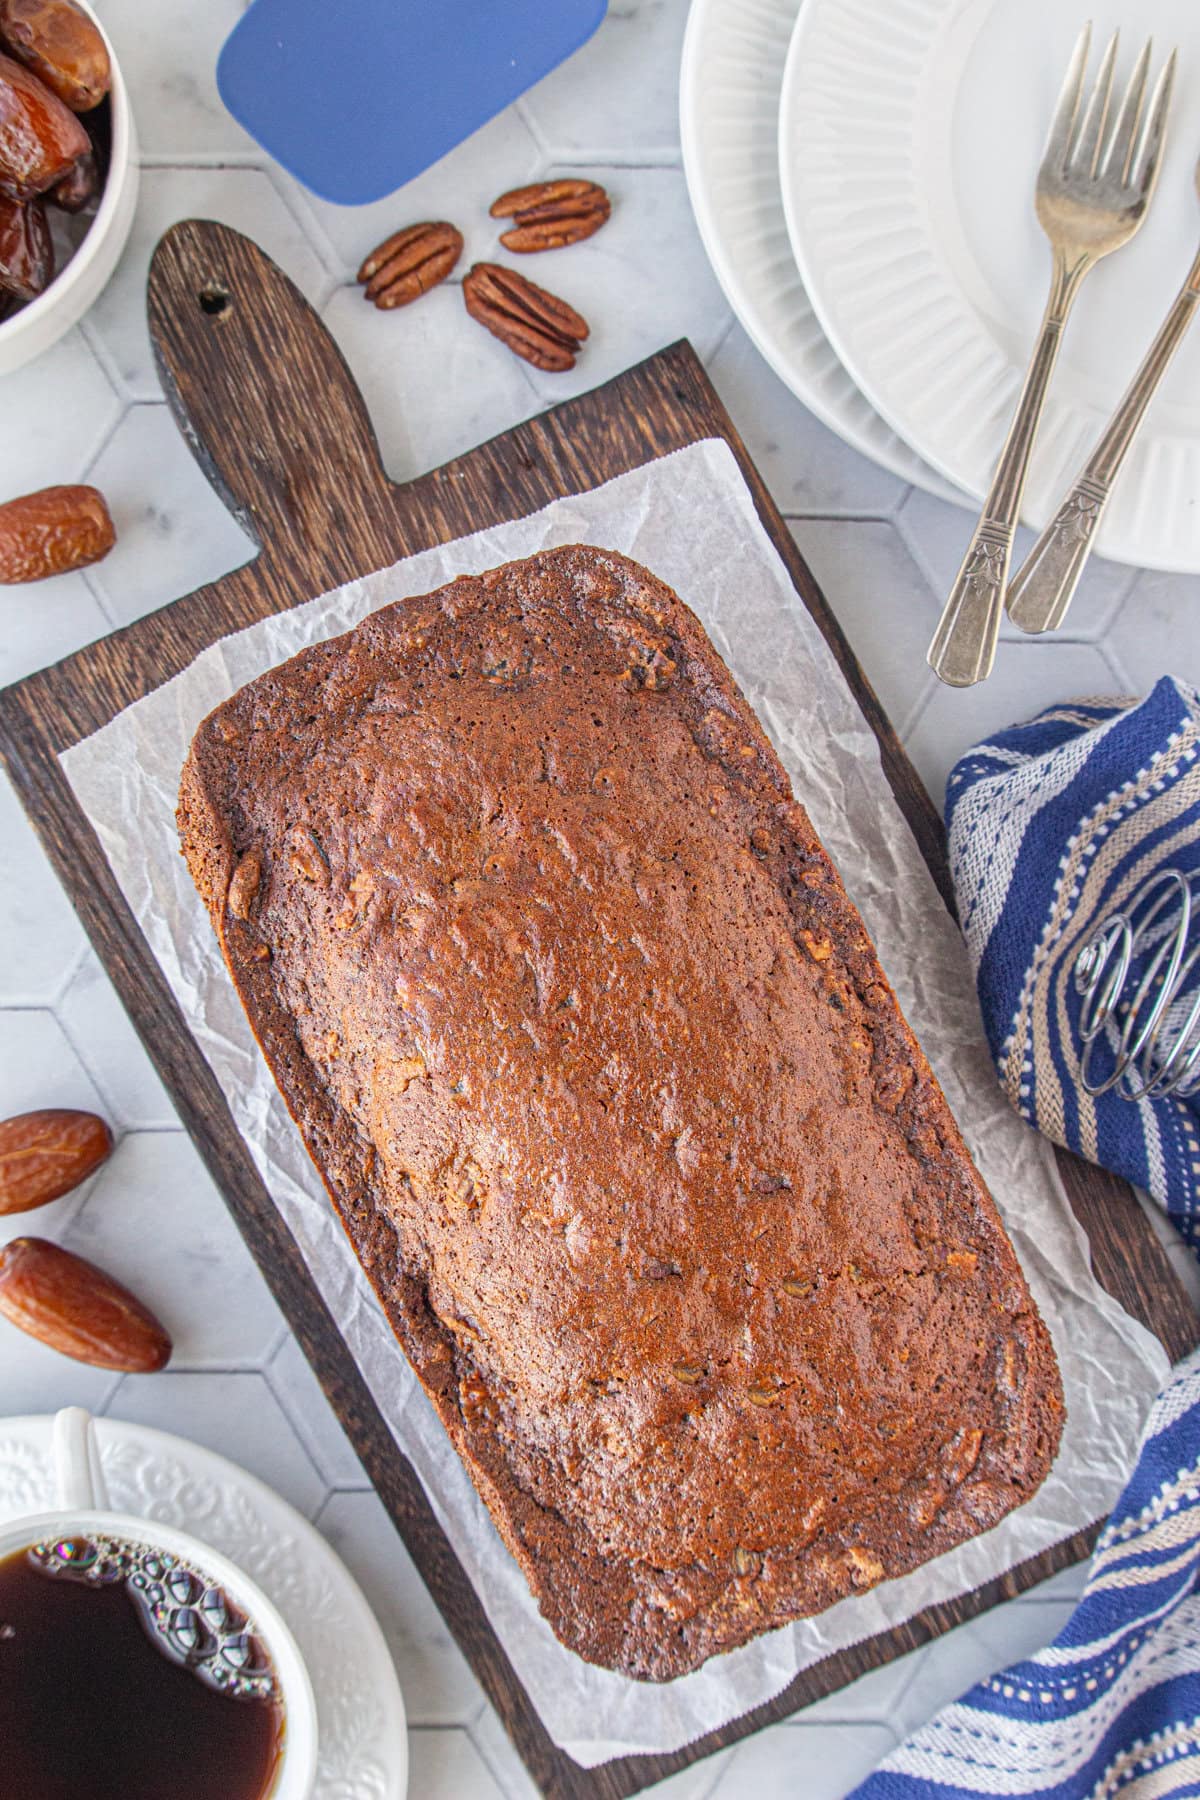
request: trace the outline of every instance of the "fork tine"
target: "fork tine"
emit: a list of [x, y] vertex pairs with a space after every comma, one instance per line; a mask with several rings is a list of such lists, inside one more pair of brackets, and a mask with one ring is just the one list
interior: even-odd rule
[[1075, 44], [1059, 96], [1043, 153], [1043, 168], [1059, 173], [1065, 168], [1077, 114], [1083, 78], [1090, 50], [1091, 26], [1090, 21], [1083, 28]]
[[1091, 95], [1068, 159], [1069, 165], [1075, 171], [1090, 175], [1095, 173], [1103, 140], [1111, 90], [1113, 70], [1119, 41], [1119, 32], [1114, 31], [1105, 50]]
[[1153, 90], [1146, 119], [1141, 131], [1131, 167], [1131, 178], [1147, 201], [1152, 196], [1157, 177], [1170, 107], [1177, 60], [1177, 51], [1173, 49], [1160, 74]]
[[1148, 39], [1138, 58], [1126, 89], [1124, 97], [1108, 138], [1100, 166], [1100, 173], [1113, 172], [1121, 182], [1127, 181], [1132, 164], [1133, 152], [1142, 111], [1153, 40]]

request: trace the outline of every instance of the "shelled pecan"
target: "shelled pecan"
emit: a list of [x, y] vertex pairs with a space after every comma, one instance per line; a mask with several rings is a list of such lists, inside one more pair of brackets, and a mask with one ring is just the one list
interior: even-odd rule
[[522, 253], [535, 252], [566, 246], [589, 237], [607, 221], [611, 212], [611, 204], [605, 189], [595, 182], [581, 179], [556, 179], [528, 185], [502, 194], [489, 209], [492, 218], [513, 218], [514, 225], [501, 235], [500, 242], [511, 251]]
[[516, 272], [489, 262], [474, 265], [461, 283], [467, 312], [514, 352], [538, 368], [549, 371], [566, 371], [574, 366], [577, 353], [590, 332], [587, 322], [573, 307]]
[[416, 223], [392, 235], [367, 257], [359, 270], [357, 280], [365, 285], [365, 297], [381, 309], [389, 309], [408, 304], [445, 279], [454, 268], [461, 255], [464, 243], [462, 233], [448, 221]]

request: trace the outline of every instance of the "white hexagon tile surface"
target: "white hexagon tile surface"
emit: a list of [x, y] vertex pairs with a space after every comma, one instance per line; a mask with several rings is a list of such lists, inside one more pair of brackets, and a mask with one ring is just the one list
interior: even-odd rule
[[[118, 273], [83, 325], [31, 368], [0, 380], [0, 497], [55, 481], [94, 479], [107, 493], [121, 538], [99, 568], [4, 597], [0, 681], [12, 680], [245, 561], [253, 548], [210, 490], [167, 415], [150, 357], [142, 303], [147, 264], [160, 231], [187, 214], [221, 218], [262, 241], [321, 312], [364, 389], [391, 474], [411, 476], [687, 333], [696, 344], [855, 648], [938, 800], [952, 759], [984, 730], [1081, 691], [1140, 691], [1166, 667], [1200, 676], [1196, 582], [1094, 565], [1063, 640], [1005, 642], [986, 689], [959, 695], [929, 678], [922, 652], [968, 526], [965, 515], [868, 464], [830, 435], [778, 384], [735, 323], [703, 258], [678, 160], [677, 71], [687, 0], [613, 0], [598, 36], [571, 61], [398, 196], [359, 210], [324, 205], [270, 163], [220, 107], [211, 71], [242, 1], [99, 0], [129, 79], [145, 165], [135, 228]], [[173, 1324], [179, 1351], [168, 1374], [120, 1379], [67, 1363], [5, 1327], [0, 1350], [0, 1411], [46, 1411], [71, 1401], [194, 1436], [270, 1481], [323, 1530], [372, 1596], [397, 1660], [412, 1725], [413, 1794], [420, 1800], [512, 1800], [535, 1791], [433, 1606], [189, 1142], [9, 791], [0, 786], [0, 1114], [48, 1103], [99, 1108], [118, 1131], [118, 1152], [97, 1179], [41, 1214], [36, 1228], [123, 1272]], [[661, 1786], [662, 1800], [836, 1800], [909, 1729], [964, 1683], [1054, 1635], [1080, 1586], [1077, 1570]], [[614, 193], [614, 219], [601, 235], [537, 269], [591, 318], [595, 333], [572, 377], [538, 376], [463, 317], [457, 283], [470, 261], [498, 254], [487, 206], [500, 188], [567, 170], [591, 173]], [[406, 314], [378, 315], [351, 284], [361, 256], [394, 227], [417, 217], [453, 217], [465, 227], [468, 249], [452, 283]]]

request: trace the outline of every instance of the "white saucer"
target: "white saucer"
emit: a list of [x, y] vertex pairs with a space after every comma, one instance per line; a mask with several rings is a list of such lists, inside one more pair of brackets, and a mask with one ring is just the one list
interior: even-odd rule
[[777, 119], [787, 45], [802, 0], [692, 0], [683, 50], [680, 99], [683, 158], [691, 201], [706, 252], [731, 306], [766, 362], [807, 407], [848, 443], [902, 478], [943, 496], [964, 501], [883, 422], [838, 361], [809, 303], [790, 248], [780, 192]]
[[[98, 1417], [95, 1426], [111, 1506], [190, 1531], [239, 1564], [279, 1608], [304, 1654], [317, 1700], [320, 1739], [316, 1800], [403, 1800], [407, 1790], [408, 1754], [404, 1704], [390, 1652], [363, 1594], [325, 1540], [294, 1509], [255, 1478], [208, 1449], [153, 1429]], [[50, 1415], [0, 1419], [0, 1523], [54, 1504]]]
[[[1200, 233], [1193, 169], [1200, 142], [1200, 15], [1193, 0], [1099, 0], [1088, 8], [1067, 0], [804, 0], [793, 33], [783, 86], [779, 146], [783, 200], [792, 246], [816, 313], [845, 367], [875, 408], [920, 456], [977, 497], [985, 492], [1006, 431], [1048, 289], [1049, 251], [1033, 210], [1034, 181], [1046, 130], [1074, 40], [1089, 11], [1094, 23], [1091, 77], [1108, 34], [1124, 18], [1126, 29], [1117, 77], [1122, 89], [1144, 35], [1154, 33], [1157, 67], [1170, 45], [1181, 49], [1174, 106], [1157, 195], [1139, 234], [1088, 277], [1066, 331], [1026, 489], [1026, 522], [1041, 528], [1084, 460], [1187, 273]], [[1200, 334], [1196, 330], [1170, 368], [1110, 502], [1098, 539], [1100, 552], [1118, 560], [1167, 570], [1200, 572]]]

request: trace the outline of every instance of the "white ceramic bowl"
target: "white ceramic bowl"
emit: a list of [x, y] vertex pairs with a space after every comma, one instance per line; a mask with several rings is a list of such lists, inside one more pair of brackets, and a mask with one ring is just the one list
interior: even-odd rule
[[111, 99], [112, 139], [108, 175], [96, 214], [74, 255], [42, 294], [0, 324], [0, 376], [14, 371], [48, 348], [80, 319], [108, 281], [127, 241], [136, 207], [138, 176], [136, 135], [125, 83], [109, 39], [87, 0], [77, 0], [104, 35], [112, 63]]
[[143, 1544], [177, 1557], [221, 1588], [239, 1611], [250, 1620], [253, 1631], [267, 1650], [278, 1678], [285, 1718], [283, 1750], [269, 1793], [269, 1800], [311, 1800], [317, 1767], [317, 1718], [315, 1700], [303, 1656], [282, 1615], [252, 1579], [233, 1562], [189, 1534], [158, 1522], [112, 1511], [108, 1505], [89, 1415], [80, 1408], [68, 1408], [56, 1415], [54, 1433], [57, 1503], [55, 1510], [22, 1516], [0, 1527], [0, 1558], [35, 1543], [73, 1535], [102, 1534]]

